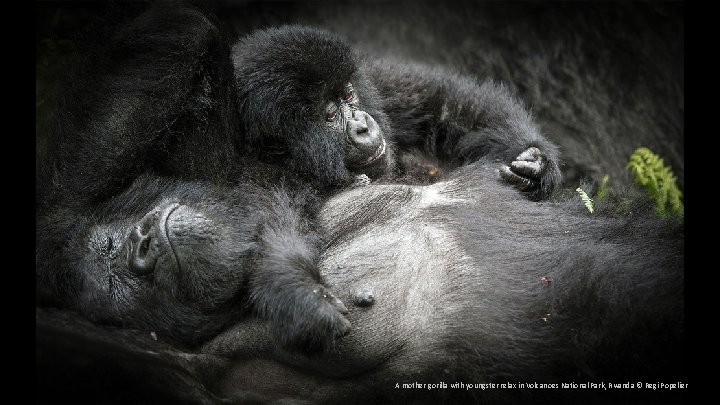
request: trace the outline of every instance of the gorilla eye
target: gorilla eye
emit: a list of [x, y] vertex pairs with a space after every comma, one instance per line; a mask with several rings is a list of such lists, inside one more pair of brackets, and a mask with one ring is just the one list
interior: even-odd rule
[[119, 246], [118, 241], [122, 239], [118, 237], [117, 232], [104, 226], [98, 226], [89, 236], [88, 247], [99, 256], [106, 257], [112, 259], [118, 254], [118, 248]]
[[325, 111], [325, 120], [328, 122], [333, 122], [337, 119], [339, 114], [337, 102], [330, 101], [326, 104]]

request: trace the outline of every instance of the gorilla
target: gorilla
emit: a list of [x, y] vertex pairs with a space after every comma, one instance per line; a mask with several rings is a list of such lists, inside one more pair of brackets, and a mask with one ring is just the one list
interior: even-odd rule
[[519, 1], [510, 3], [487, 1], [451, 3], [430, 2], [417, 6], [413, 1], [326, 4], [317, 8], [306, 2], [296, 2], [279, 7], [276, 3], [255, 3], [241, 12], [229, 5], [220, 6], [217, 12], [230, 22], [240, 37], [254, 29], [291, 23], [319, 27], [349, 39], [354, 47], [371, 60], [381, 59], [394, 64], [415, 64], [436, 68], [441, 67], [461, 74], [500, 82], [527, 105], [545, 136], [560, 147], [563, 186], [573, 189], [589, 177], [598, 180], [609, 174], [609, 186], [625, 196], [641, 194], [625, 167], [631, 153], [640, 146], [647, 146], [664, 158], [678, 176], [678, 186], [684, 187], [684, 2], [610, 2], [556, 3]]
[[325, 31], [301, 26], [285, 26], [253, 32], [238, 41], [232, 51], [241, 121], [245, 129], [247, 147], [255, 149], [260, 160], [281, 163], [292, 170], [314, 180], [320, 188], [333, 184], [351, 184], [354, 179], [409, 181], [413, 179], [431, 182], [456, 167], [487, 157], [499, 160], [500, 176], [535, 200], [547, 198], [560, 179], [557, 147], [543, 137], [528, 111], [501, 85], [488, 80], [480, 83], [474, 78], [427, 67], [362, 58], [344, 39]]
[[[290, 351], [275, 343], [272, 325], [248, 312], [232, 313], [241, 305], [222, 305], [242, 301], [246, 284], [243, 250], [254, 243], [248, 231], [249, 217], [266, 216], [259, 200], [270, 197], [264, 188], [253, 189], [246, 183], [231, 187], [167, 178], [141, 178], [104, 208], [72, 233], [71, 252], [84, 256], [73, 259], [85, 266], [77, 273], [85, 287], [80, 298], [109, 299], [116, 309], [153, 315], [152, 321], [139, 327], [156, 333], [161, 342], [177, 329], [210, 337], [182, 351], [170, 350], [145, 336], [129, 338], [142, 352], [163, 353], [162, 359], [144, 359], [155, 373], [169, 377], [181, 370], [193, 376], [183, 394], [200, 383], [211, 400], [262, 401], [289, 399], [320, 403], [429, 402], [551, 402], [621, 401], [656, 398], [646, 391], [622, 390], [614, 392], [516, 389], [508, 390], [428, 389], [427, 383], [528, 383], [658, 381], [684, 381], [684, 273], [682, 224], [642, 214], [642, 207], [632, 216], [591, 216], [575, 202], [538, 204], [525, 199], [499, 181], [494, 161], [482, 160], [454, 171], [448, 178], [430, 185], [371, 184], [336, 194], [324, 204], [317, 219], [327, 242], [318, 265], [329, 286], [345, 303], [372, 290], [372, 305], [349, 305], [346, 317], [353, 326], [349, 333], [336, 340], [333, 349], [316, 356]], [[168, 239], [157, 248], [168, 252], [160, 259], [169, 262], [155, 269], [155, 282], [108, 273], [125, 253], [97, 241], [106, 235], [126, 234], [132, 225], [117, 208], [125, 206], [139, 212], [143, 222], [160, 212], [152, 226]], [[122, 341], [110, 343], [120, 381], [145, 375], [126, 361]], [[136, 383], [138, 392], [160, 395], [163, 402], [175, 398], [145, 381]], [[192, 308], [199, 305], [205, 318], [192, 326]], [[69, 364], [98, 361], [81, 351], [79, 359], [68, 359]], [[426, 384], [424, 389], [400, 389], [395, 384]], [[683, 398], [681, 393], [664, 393], [663, 400]], [[161, 329], [165, 318], [178, 317], [166, 330]], [[45, 350], [44, 357], [66, 356]], [[74, 340], [65, 335], [55, 345]], [[178, 365], [174, 356], [189, 356]], [[95, 249], [79, 250], [81, 244]]]
[[[683, 226], [640, 214], [628, 217], [593, 217], [576, 204], [556, 203], [537, 204], [525, 200], [499, 182], [494, 162], [483, 160], [455, 171], [445, 180], [428, 186], [373, 184], [336, 195], [324, 205], [319, 217], [324, 232], [330, 235], [320, 265], [331, 289], [346, 302], [369, 289], [373, 291], [373, 306], [350, 305], [347, 317], [355, 327], [338, 342], [337, 351], [318, 359], [288, 355], [243, 323], [203, 347], [202, 352], [238, 357], [220, 392], [251, 388], [273, 399], [292, 397], [322, 403], [438, 402], [512, 402], [547, 401], [553, 403], [644, 397], [626, 392], [619, 394], [544, 392], [526, 390], [474, 392], [456, 390], [428, 392], [428, 384], [477, 381], [488, 382], [635, 381], [684, 378]], [[398, 389], [397, 384], [424, 384], [424, 392]], [[256, 379], [250, 375], [260, 371], [272, 375], [283, 375], [282, 379]]]

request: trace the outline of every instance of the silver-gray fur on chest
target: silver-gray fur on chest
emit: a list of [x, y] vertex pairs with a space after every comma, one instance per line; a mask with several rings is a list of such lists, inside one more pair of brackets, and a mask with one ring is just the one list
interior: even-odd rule
[[358, 342], [361, 348], [371, 344], [376, 362], [398, 355], [399, 351], [421, 353], [441, 340], [448, 320], [457, 319], [463, 302], [459, 279], [465, 278], [472, 269], [470, 259], [455, 238], [445, 215], [444, 207], [464, 205], [464, 198], [448, 191], [448, 183], [439, 183], [431, 186], [371, 185], [342, 193], [330, 200], [320, 214], [320, 221], [330, 236], [327, 248], [321, 259], [322, 272], [332, 290], [344, 301], [350, 303], [357, 292], [370, 289], [374, 296], [374, 305], [364, 308], [352, 305], [348, 316], [354, 327], [353, 332], [344, 338]]

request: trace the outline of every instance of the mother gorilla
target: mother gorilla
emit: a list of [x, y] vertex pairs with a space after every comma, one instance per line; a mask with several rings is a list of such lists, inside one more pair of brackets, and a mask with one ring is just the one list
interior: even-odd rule
[[[619, 218], [590, 216], [576, 205], [530, 203], [497, 180], [497, 169], [481, 161], [454, 173], [451, 179], [427, 186], [371, 185], [342, 193], [325, 203], [319, 218], [323, 229], [330, 237], [320, 265], [330, 287], [349, 304], [350, 333], [337, 340], [334, 349], [319, 356], [288, 352], [274, 344], [269, 327], [257, 318], [239, 315], [233, 325], [196, 349], [178, 349], [151, 338], [148, 332], [104, 331], [41, 309], [38, 313], [38, 361], [47, 394], [79, 395], [95, 400], [220, 401], [220, 397], [241, 402], [290, 399], [322, 403], [356, 403], [402, 401], [435, 403], [440, 400], [465, 401], [567, 401], [682, 400], [683, 391], [532, 389], [530, 383], [563, 383], [684, 382], [683, 231], [663, 220], [637, 215]], [[234, 251], [235, 221], [241, 215], [244, 190], [178, 180], [141, 178], [115, 201], [115, 207], [140, 195], [155, 194], [141, 210], [153, 212], [156, 201], [174, 201], [178, 206], [166, 219], [167, 231], [180, 257], [191, 248], [202, 259], [224, 264]], [[146, 293], [144, 284], [116, 288], [118, 301]], [[217, 297], [238, 293], [237, 283], [215, 284], [212, 291]], [[468, 383], [528, 384], [511, 388], [468, 388]], [[78, 379], [92, 382], [75, 391]], [[92, 229], [113, 229], [117, 221]], [[203, 280], [204, 275], [188, 274], [189, 280]], [[180, 275], [179, 289], [189, 288]], [[463, 388], [452, 388], [459, 381]]]

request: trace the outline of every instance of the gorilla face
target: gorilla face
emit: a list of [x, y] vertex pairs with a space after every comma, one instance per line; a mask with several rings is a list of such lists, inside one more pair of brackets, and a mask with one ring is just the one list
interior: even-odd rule
[[[114, 289], [125, 290], [141, 285], [149, 287], [143, 291], [136, 291], [139, 296], [157, 294], [167, 295], [171, 299], [182, 301], [191, 300], [204, 310], [213, 310], [218, 304], [230, 298], [233, 290], [239, 282], [234, 275], [240, 273], [234, 269], [234, 249], [229, 256], [224, 251], [228, 242], [222, 238], [231, 229], [223, 229], [222, 223], [212, 219], [218, 214], [212, 212], [212, 207], [163, 201], [130, 227], [123, 223], [96, 226], [91, 230], [89, 247], [96, 256], [105, 260], [111, 278], [117, 278], [118, 283], [108, 283], [109, 296], [115, 294]], [[204, 294], [208, 289], [223, 296], [210, 299]], [[111, 235], [126, 235], [114, 241]], [[226, 287], [219, 290], [216, 286]], [[132, 294], [122, 293], [127, 296]]]
[[[52, 241], [62, 246], [61, 259], [44, 257], [47, 250], [38, 253], [38, 263], [44, 260], [66, 271], [77, 280], [72, 285], [80, 291], [63, 296], [72, 297], [71, 306], [96, 320], [144, 328], [162, 333], [182, 342], [197, 342], [221, 329], [234, 314], [238, 314], [248, 275], [248, 264], [254, 244], [242, 226], [231, 220], [244, 214], [238, 204], [239, 195], [229, 192], [226, 198], [207, 203], [195, 188], [213, 196], [213, 191], [195, 186], [171, 189], [167, 197], [151, 200], [129, 213], [118, 210], [104, 220], [102, 212], [91, 218], [81, 218], [73, 234], [48, 232], [71, 239], [65, 246], [62, 240]], [[123, 201], [132, 201], [132, 190], [116, 199], [104, 209], [111, 211]], [[38, 227], [38, 234], [47, 231], [53, 219], [45, 218]]]
[[[258, 31], [240, 40], [233, 48], [233, 57], [242, 121], [248, 137], [248, 144], [262, 150], [268, 159], [276, 160], [280, 156], [292, 170], [318, 180], [323, 185], [348, 182], [356, 175], [364, 174], [374, 179], [392, 171], [394, 163], [391, 129], [388, 118], [381, 108], [377, 90], [366, 76], [363, 66], [354, 50], [343, 40], [327, 32], [305, 27], [291, 26]], [[279, 154], [270, 153], [275, 148]]]
[[369, 113], [360, 109], [360, 99], [352, 83], [348, 82], [344, 87], [340, 97], [327, 103], [325, 111], [325, 117], [331, 132], [345, 135], [344, 152], [344, 161], [347, 168], [355, 174], [365, 174], [371, 177], [377, 177], [383, 174], [389, 167], [387, 142], [379, 125]]

